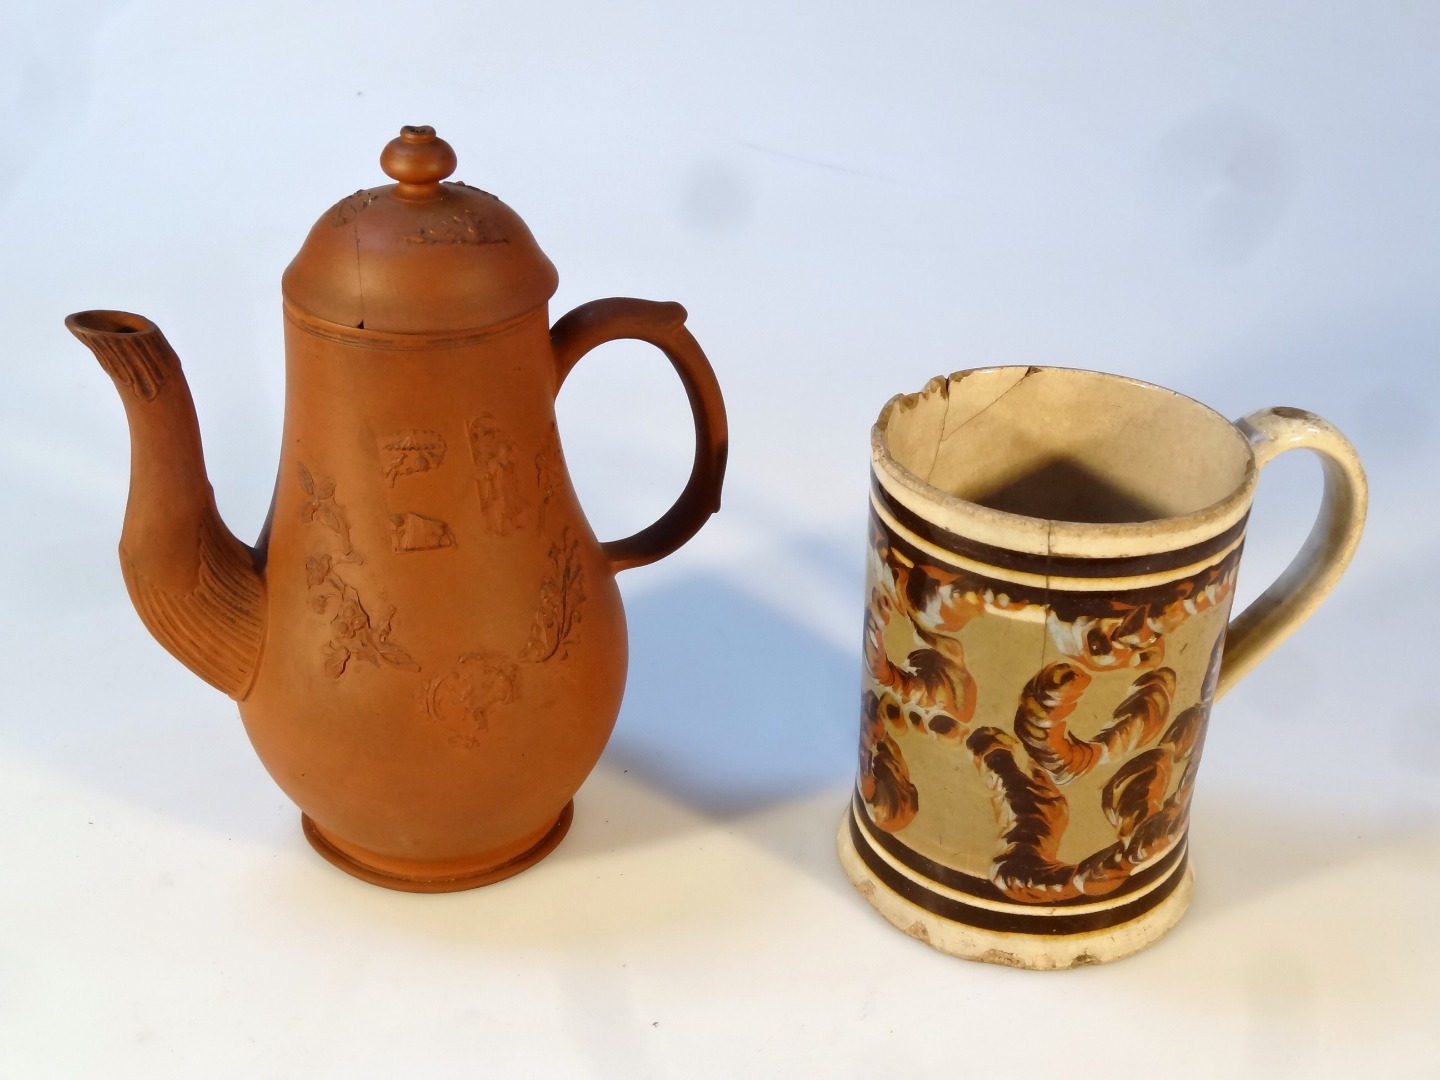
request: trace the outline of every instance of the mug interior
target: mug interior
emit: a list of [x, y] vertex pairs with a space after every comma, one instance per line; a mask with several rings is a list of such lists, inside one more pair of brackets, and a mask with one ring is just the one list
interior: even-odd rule
[[1248, 478], [1253, 457], [1242, 433], [1220, 414], [1178, 393], [1118, 376], [1061, 368], [1011, 367], [962, 372], [930, 383], [922, 392], [897, 398], [881, 417], [879, 433], [894, 462], [939, 492], [1004, 513], [1076, 523], [1126, 523], [1185, 516], [1204, 510], [1235, 492]]

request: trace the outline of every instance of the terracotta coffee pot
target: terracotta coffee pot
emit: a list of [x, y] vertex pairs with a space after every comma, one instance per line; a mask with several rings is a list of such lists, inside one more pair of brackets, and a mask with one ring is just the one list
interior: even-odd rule
[[[250, 739], [272, 777], [300, 808], [307, 839], [332, 863], [367, 882], [410, 891], [452, 891], [499, 881], [537, 862], [560, 842], [572, 818], [572, 797], [601, 755], [619, 711], [627, 665], [626, 627], [615, 573], [661, 559], [687, 541], [718, 508], [727, 448], [726, 417], [717, 381], [678, 304], [612, 298], [583, 305], [550, 327], [546, 310], [558, 276], [521, 219], [494, 195], [447, 178], [456, 166], [455, 152], [428, 127], [405, 127], [379, 159], [394, 184], [358, 191], [323, 214], [283, 277], [288, 393], [278, 479], [269, 519], [253, 548], [237, 540], [220, 520], [206, 475], [194, 407], [177, 357], [153, 322], [121, 311], [87, 311], [70, 316], [66, 325], [95, 355], [121, 391], [132, 438], [132, 480], [119, 553], [128, 591], [147, 628], [182, 664], [237, 701]], [[622, 337], [652, 342], [666, 354], [685, 385], [697, 429], [693, 470], [676, 504], [653, 525], [623, 540], [597, 542], [572, 490], [556, 426], [554, 400], [570, 369], [591, 348]]]

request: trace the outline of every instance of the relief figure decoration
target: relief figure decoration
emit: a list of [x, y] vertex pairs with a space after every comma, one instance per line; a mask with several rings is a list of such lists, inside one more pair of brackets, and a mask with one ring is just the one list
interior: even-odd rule
[[445, 521], [410, 512], [391, 514], [389, 518], [392, 550], [397, 553], [406, 553], [454, 547], [456, 543], [453, 533]]
[[443, 437], [439, 432], [428, 430], [416, 430], [382, 438], [380, 445], [383, 470], [388, 483], [392, 488], [400, 478], [436, 469], [442, 464], [446, 450], [446, 444]]
[[426, 692], [426, 711], [429, 719], [447, 729], [452, 745], [472, 748], [478, 745], [480, 735], [489, 729], [489, 714], [498, 707], [515, 702], [520, 696], [520, 674], [516, 663], [505, 658], [482, 652], [463, 654], [451, 669], [431, 680]]
[[489, 413], [468, 420], [467, 429], [472, 459], [474, 464], [477, 489], [485, 521], [492, 532], [503, 537], [517, 528], [524, 502], [520, 495], [516, 458], [513, 446], [505, 437], [498, 421]]

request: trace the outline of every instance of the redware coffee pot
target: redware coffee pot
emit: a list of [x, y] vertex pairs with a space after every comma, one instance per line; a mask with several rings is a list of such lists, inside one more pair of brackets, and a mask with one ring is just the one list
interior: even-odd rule
[[[321, 216], [282, 279], [288, 384], [279, 474], [270, 516], [253, 548], [236, 539], [220, 520], [205, 472], [194, 406], [177, 357], [152, 321], [121, 311], [87, 311], [70, 316], [66, 325], [96, 356], [121, 393], [132, 437], [132, 480], [119, 552], [125, 583], [146, 628], [183, 664], [237, 701], [250, 739], [271, 776], [299, 807], [307, 839], [331, 863], [375, 885], [425, 892], [471, 888], [514, 875], [550, 853], [569, 827], [574, 794], [599, 758], [619, 711], [627, 664], [626, 628], [615, 573], [660, 559], [690, 539], [718, 507], [727, 449], [726, 417], [717, 381], [678, 304], [612, 298], [583, 305], [550, 327], [546, 310], [558, 276], [521, 219], [495, 196], [448, 178], [456, 155], [429, 127], [407, 127], [382, 151], [381, 166], [395, 183], [350, 194]], [[652, 526], [618, 542], [597, 542], [572, 490], [555, 421], [554, 398], [577, 360], [603, 342], [624, 337], [651, 342], [665, 353], [685, 385], [697, 430], [693, 469], [678, 502]]]

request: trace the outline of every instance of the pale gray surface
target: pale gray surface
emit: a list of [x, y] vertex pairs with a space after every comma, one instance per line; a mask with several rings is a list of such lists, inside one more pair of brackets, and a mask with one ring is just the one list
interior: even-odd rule
[[[11, 3], [0, 9], [0, 249], [6, 265], [0, 442], [7, 463], [0, 780], [0, 1073], [7, 1077], [374, 1076], [1073, 1076], [1436, 1076], [1439, 1071], [1440, 726], [1433, 687], [1440, 395], [1440, 11], [1426, 3], [773, 4], [639, 5]], [[124, 419], [107, 378], [60, 324], [70, 310], [113, 305], [152, 316], [186, 361], [221, 508], [238, 535], [254, 536], [270, 499], [282, 406], [279, 274], [315, 218], [341, 195], [383, 181], [375, 156], [402, 123], [433, 123], [460, 153], [459, 178], [497, 192], [524, 216], [563, 277], [553, 314], [603, 294], [681, 299], [716, 366], [732, 413], [733, 459], [723, 515], [672, 560], [624, 576], [634, 641], [630, 690], [611, 750], [579, 797], [575, 831], [546, 863], [503, 886], [441, 898], [386, 893], [340, 875], [304, 845], [297, 818], [250, 752], [232, 706], [160, 651], [131, 612], [114, 558], [128, 470]], [[854, 770], [867, 428], [886, 398], [953, 368], [1035, 361], [1118, 371], [1182, 389], [1233, 416], [1272, 403], [1313, 408], [1348, 432], [1371, 468], [1372, 524], [1352, 572], [1322, 612], [1217, 709], [1196, 803], [1197, 901], [1177, 931], [1145, 955], [1059, 977], [975, 966], [937, 955], [886, 926], [845, 883], [831, 846]], [[627, 533], [662, 510], [684, 479], [690, 434], [681, 390], [658, 355], [618, 344], [583, 362], [560, 401], [566, 456], [600, 535]], [[1279, 571], [1307, 529], [1319, 483], [1314, 463], [1285, 458], [1260, 485], [1241, 599]]]

